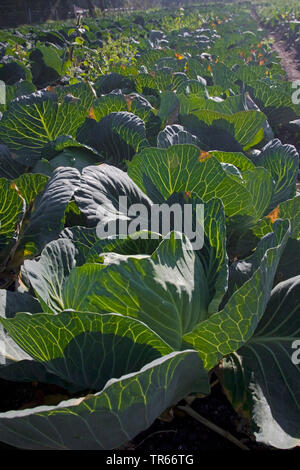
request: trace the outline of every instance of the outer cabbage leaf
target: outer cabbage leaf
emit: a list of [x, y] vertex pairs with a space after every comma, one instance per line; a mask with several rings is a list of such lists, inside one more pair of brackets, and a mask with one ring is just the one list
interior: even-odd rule
[[[18, 250], [19, 255], [28, 257], [39, 253], [48, 242], [56, 238], [62, 230], [66, 208], [80, 182], [80, 173], [75, 169], [66, 167], [56, 169], [42, 192], [40, 192], [34, 202], [33, 208], [31, 212], [30, 218], [22, 233], [22, 238]], [[37, 177], [37, 180], [44, 182], [44, 178], [40, 175], [32, 175]], [[29, 197], [29, 188], [27, 188], [27, 197]], [[31, 188], [31, 198], [32, 192], [36, 190]]]
[[[14, 381], [38, 380], [42, 382], [47, 382], [45, 371], [43, 367], [35, 363], [29, 355], [17, 345], [9, 335], [2, 325], [0, 325], [0, 377], [7, 380]], [[6, 290], [0, 290], [0, 317], [5, 318], [13, 318], [17, 312], [25, 310], [36, 313], [41, 311], [41, 306], [37, 299], [26, 293], [13, 292]]]
[[219, 161], [223, 163], [226, 163], [231, 164], [235, 166], [242, 171], [253, 170], [255, 167], [254, 163], [249, 159], [242, 153], [236, 152], [235, 152], [210, 151], [212, 152], [208, 152], [213, 156]]
[[226, 216], [251, 213], [252, 197], [243, 184], [239, 183], [225, 172], [219, 162], [209, 154], [200, 152], [197, 146], [186, 144], [172, 146], [166, 149], [153, 149], [155, 148], [144, 149], [137, 155], [133, 159], [128, 166], [128, 174], [138, 186], [152, 198], [152, 193], [149, 195], [148, 184], [149, 180], [159, 193], [166, 199], [175, 192], [189, 192], [197, 194], [197, 196], [205, 201], [215, 197], [222, 199], [225, 209]]
[[95, 394], [62, 402], [56, 407], [41, 407], [20, 411], [13, 411], [0, 414], [0, 440], [18, 447], [30, 449], [45, 449], [106, 450], [115, 448], [126, 442], [151, 425], [154, 420], [169, 406], [177, 402], [191, 392], [208, 393], [209, 389], [207, 378], [200, 359], [195, 351], [174, 352], [145, 365], [141, 370], [117, 379], [111, 379], [106, 385], [103, 390]]
[[20, 195], [15, 185], [5, 178], [0, 178], [0, 263], [4, 263], [7, 258], [9, 251], [14, 245], [17, 239], [18, 233], [18, 224], [20, 224], [25, 213], [25, 201]]
[[77, 140], [95, 149], [106, 157], [107, 160], [116, 165], [120, 165], [126, 160], [130, 160], [134, 154], [143, 148], [149, 146], [146, 136], [146, 132], [145, 123], [138, 117], [131, 113], [125, 112], [113, 112], [104, 117], [98, 122], [93, 119], [88, 118], [78, 130], [77, 135]]
[[22, 161], [29, 166], [33, 166], [34, 161], [38, 159], [42, 148], [47, 143], [56, 139], [59, 135], [66, 134], [74, 137], [77, 129], [85, 120], [85, 109], [72, 99], [59, 102], [57, 94], [52, 92], [39, 91], [30, 95], [17, 98], [10, 104], [9, 108], [3, 115], [0, 125], [0, 140], [12, 150], [22, 155]]
[[[42, 260], [38, 263], [27, 261], [25, 265], [30, 280], [36, 292], [52, 311], [67, 309], [95, 312], [114, 312], [136, 318], [145, 323], [165, 341], [175, 349], [181, 349], [183, 333], [188, 331], [202, 319], [206, 318], [209, 301], [209, 293], [207, 281], [201, 260], [191, 248], [190, 242], [181, 234], [172, 232], [170, 239], [165, 239], [151, 256], [143, 255], [131, 257], [116, 256], [113, 263], [106, 267], [99, 264], [86, 264], [80, 267], [72, 269], [68, 278], [63, 274], [56, 284], [56, 272]], [[49, 296], [51, 292], [48, 286], [50, 282], [54, 285], [55, 298], [54, 303]], [[63, 267], [59, 265], [59, 273]], [[183, 236], [183, 241], [178, 237]]]
[[173, 145], [178, 144], [191, 144], [198, 145], [198, 141], [197, 137], [186, 131], [183, 126], [177, 125], [168, 125], [158, 134], [157, 141], [157, 148], [167, 148]]
[[266, 118], [264, 114], [258, 111], [241, 111], [230, 115], [219, 113], [215, 111], [197, 109], [191, 113], [186, 115], [181, 115], [180, 122], [186, 129], [199, 138], [202, 148], [209, 150], [238, 151], [247, 150], [255, 146], [263, 139], [264, 133], [262, 128], [265, 122]]
[[296, 446], [299, 442], [300, 426], [300, 393], [299, 386], [300, 378], [299, 355], [300, 335], [299, 322], [300, 306], [299, 302], [300, 290], [300, 275], [278, 284], [273, 290], [265, 312], [257, 327], [253, 336], [235, 354], [224, 359], [221, 371], [223, 385], [234, 407], [250, 414], [259, 429], [255, 434], [258, 441], [281, 448], [288, 448]]
[[[152, 204], [150, 200], [129, 177], [125, 172], [113, 166], [104, 164], [99, 166], [90, 166], [85, 168], [82, 172], [80, 187], [75, 194], [75, 200], [79, 208], [87, 218], [89, 226], [96, 226], [106, 216], [110, 216], [113, 218], [128, 218], [128, 208], [133, 204], [142, 204], [149, 210]], [[123, 196], [127, 197], [127, 204], [123, 209], [118, 199]]]
[[103, 314], [80, 312], [62, 312], [55, 315], [43, 313], [39, 314], [18, 313], [14, 318], [6, 319], [1, 317], [0, 322], [13, 340], [31, 357], [36, 361], [41, 363], [53, 377], [55, 383], [55, 376], [68, 384], [68, 388], [73, 391], [94, 390], [101, 390], [111, 377], [118, 377], [135, 371], [154, 360], [173, 351], [165, 342], [145, 325], [137, 320], [117, 314]]
[[250, 82], [248, 88], [252, 97], [266, 115], [270, 124], [273, 128], [278, 126], [280, 124], [286, 125], [291, 121], [299, 117], [299, 109], [297, 109], [297, 105], [293, 104], [291, 96], [292, 96], [292, 90], [288, 91], [283, 89], [282, 84], [283, 82], [272, 84], [264, 83], [260, 80], [255, 82]]
[[48, 180], [47, 176], [42, 175], [38, 174], [24, 173], [14, 180], [14, 184], [16, 185], [17, 189], [20, 193], [24, 199], [26, 203], [27, 209], [28, 210], [30, 205], [32, 205], [35, 199], [41, 191], [43, 191]]
[[290, 199], [289, 199], [281, 203], [267, 215], [256, 224], [252, 229], [253, 233], [259, 238], [272, 231], [273, 229], [273, 225], [279, 218], [283, 219], [287, 218], [290, 220], [291, 228], [291, 238], [296, 239], [300, 238], [300, 194]]
[[206, 320], [200, 323], [190, 332], [184, 335], [183, 339], [197, 350], [207, 369], [214, 367], [222, 357], [235, 351], [245, 344], [253, 335], [264, 312], [271, 293], [274, 278], [279, 261], [289, 236], [289, 226], [288, 221], [283, 221], [277, 226], [280, 234], [278, 244], [267, 249], [263, 256], [259, 265], [250, 278], [238, 289], [231, 296], [223, 309]]
[[291, 145], [282, 145], [279, 139], [274, 139], [267, 144], [262, 150], [258, 157], [256, 158], [255, 163], [257, 166], [261, 166], [267, 169], [271, 174], [274, 181], [274, 189], [272, 198], [268, 210], [269, 212], [280, 203], [289, 199], [295, 195], [299, 163], [299, 155], [295, 147]]
[[12, 179], [16, 178], [25, 172], [26, 168], [25, 166], [16, 161], [14, 157], [9, 151], [8, 147], [4, 145], [0, 145], [0, 177], [3, 177], [8, 179]]

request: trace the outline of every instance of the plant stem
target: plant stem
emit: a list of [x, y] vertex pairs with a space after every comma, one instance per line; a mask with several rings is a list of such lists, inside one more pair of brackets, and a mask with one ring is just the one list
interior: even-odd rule
[[240, 448], [244, 450], [249, 450], [249, 448], [238, 440], [238, 439], [233, 436], [227, 431], [226, 431], [221, 428], [200, 415], [195, 411], [187, 404], [188, 405], [182, 406], [178, 406], [177, 408], [185, 412], [192, 417], [207, 427], [220, 435], [239, 447]]

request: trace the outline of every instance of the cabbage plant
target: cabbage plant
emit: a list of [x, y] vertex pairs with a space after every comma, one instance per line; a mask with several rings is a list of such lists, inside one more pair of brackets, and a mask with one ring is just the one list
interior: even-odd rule
[[[268, 423], [257, 410], [267, 406], [278, 426], [278, 439], [273, 435], [272, 444], [293, 446], [297, 424], [294, 388], [299, 370], [286, 353], [296, 334], [293, 328], [286, 328], [280, 307], [274, 314], [271, 307], [281, 291], [280, 283], [272, 292], [273, 281], [279, 261], [290, 235], [290, 221], [277, 219], [272, 231], [261, 239], [254, 254], [245, 261], [247, 268], [240, 283], [234, 283], [229, 299], [223, 300], [235, 273], [228, 276], [228, 261], [224, 236], [226, 232], [224, 207], [220, 199], [212, 199], [205, 204], [204, 245], [200, 250], [193, 250], [190, 241], [185, 235], [173, 231], [167, 236], [152, 240], [94, 240], [95, 234], [91, 228], [66, 229], [59, 238], [46, 245], [39, 258], [25, 261], [23, 274], [33, 293], [3, 291], [1, 298], [1, 377], [12, 381], [35, 381], [60, 385], [70, 394], [70, 398], [54, 405], [5, 412], [0, 415], [0, 439], [21, 448], [48, 449], [110, 449], [118, 447], [146, 428], [167, 408], [192, 393], [209, 394], [209, 373], [219, 369], [224, 376], [225, 387], [231, 394], [236, 382], [233, 374], [249, 377], [261, 392], [261, 401], [251, 408], [254, 421], [260, 426], [264, 442], [267, 438]], [[289, 381], [289, 387], [284, 388], [286, 412], [294, 416], [294, 427], [281, 419], [279, 408], [281, 403], [269, 389], [276, 380], [282, 385], [282, 369], [287, 371], [284, 381]], [[271, 369], [263, 347], [277, 347], [287, 349], [280, 355], [278, 369]], [[251, 394], [246, 382], [240, 381], [237, 394]], [[142, 242], [149, 254], [132, 254]], [[296, 321], [297, 309], [293, 308], [290, 314], [291, 322]], [[257, 364], [247, 357], [249, 349], [257, 359]], [[274, 327], [267, 329], [270, 316]], [[277, 335], [283, 338], [279, 346]], [[256, 393], [254, 387], [250, 403]], [[83, 189], [77, 197], [83, 198]]]

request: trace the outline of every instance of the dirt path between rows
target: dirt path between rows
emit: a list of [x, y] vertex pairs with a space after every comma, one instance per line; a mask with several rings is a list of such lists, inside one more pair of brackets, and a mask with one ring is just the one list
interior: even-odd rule
[[[293, 48], [289, 48], [286, 42], [282, 40], [279, 34], [275, 32], [271, 32], [269, 35], [270, 38], [274, 39], [274, 42], [272, 46], [274, 51], [276, 52], [280, 59], [281, 65], [285, 71], [290, 82], [295, 82], [296, 80], [300, 80], [300, 63], [296, 56], [296, 50]], [[300, 167], [299, 165], [298, 176], [298, 181], [296, 184], [298, 193], [300, 190]], [[296, 144], [295, 144], [298, 151], [300, 154], [300, 150]]]
[[269, 36], [270, 38], [274, 39], [273, 49], [278, 55], [281, 61], [281, 66], [285, 71], [288, 77], [289, 81], [293, 82], [300, 79], [300, 63], [297, 59], [297, 54], [294, 48], [288, 48], [287, 44], [280, 37], [277, 33], [271, 32]]
[[[269, 37], [274, 40], [273, 46], [273, 50], [276, 52], [280, 59], [282, 68], [284, 69], [287, 75], [289, 81], [293, 81], [300, 80], [300, 62], [297, 58], [297, 54], [295, 48], [289, 48], [286, 42], [281, 38], [280, 34], [274, 32], [270, 32]], [[260, 24], [260, 19], [257, 13], [255, 6], [253, 6], [251, 12], [252, 17]]]
[[[290, 82], [293, 82], [300, 79], [300, 62], [296, 58], [296, 51], [292, 48], [288, 49], [285, 41], [281, 40], [280, 36], [276, 33], [270, 33], [269, 37], [274, 39], [273, 48], [276, 52], [280, 58], [282, 68], [284, 69]], [[300, 166], [299, 164], [298, 177], [298, 181], [296, 184], [297, 190], [300, 194]], [[297, 144], [295, 144], [298, 152], [300, 153], [300, 150]]]
[[[288, 81], [293, 82], [300, 79], [300, 62], [297, 58], [297, 54], [295, 49], [288, 47], [287, 43], [283, 40], [279, 33], [275, 32], [270, 32], [268, 36], [274, 40], [272, 47], [277, 54], [280, 59], [281, 65], [285, 71], [287, 75]], [[257, 13], [255, 6], [252, 6], [251, 15], [255, 20], [260, 27], [260, 18]], [[298, 176], [296, 186], [297, 186], [297, 190], [300, 194], [300, 164], [299, 167]], [[300, 150], [297, 145], [295, 145], [299, 153], [300, 153]]]

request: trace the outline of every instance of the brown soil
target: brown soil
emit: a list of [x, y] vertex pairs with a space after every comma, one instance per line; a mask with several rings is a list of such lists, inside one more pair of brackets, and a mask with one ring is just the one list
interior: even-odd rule
[[281, 61], [281, 66], [285, 71], [287, 75], [289, 81], [294, 82], [292, 81], [300, 80], [300, 63], [297, 59], [297, 54], [295, 49], [288, 46], [286, 42], [282, 40], [279, 34], [271, 32], [269, 37], [275, 40], [274, 41], [273, 48], [278, 55]]
[[[297, 58], [297, 54], [295, 49], [289, 46], [281, 37], [279, 33], [275, 32], [271, 32], [269, 36], [270, 38], [274, 39], [273, 50], [276, 52], [280, 59], [282, 68], [284, 69], [290, 82], [293, 82], [300, 79], [300, 62]], [[298, 181], [296, 185], [297, 187], [297, 191], [300, 192], [300, 169], [299, 167], [298, 176]], [[284, 143], [290, 143], [294, 144], [300, 153], [299, 145], [289, 139], [289, 141]]]
[[[285, 71], [287, 75], [289, 81], [293, 81], [300, 80], [300, 63], [297, 57], [297, 53], [295, 48], [289, 46], [281, 37], [280, 33], [276, 32], [271, 32], [269, 36], [271, 38], [274, 40], [273, 47], [274, 50], [278, 55], [281, 61], [281, 66]], [[257, 13], [255, 6], [252, 6], [251, 15], [260, 25], [260, 18]]]

